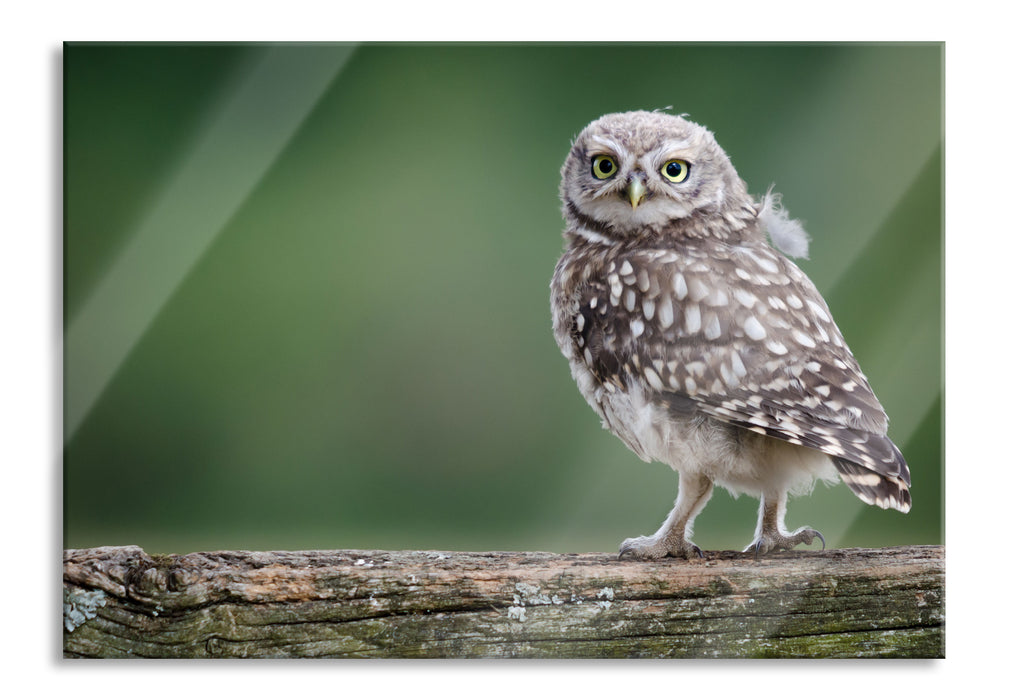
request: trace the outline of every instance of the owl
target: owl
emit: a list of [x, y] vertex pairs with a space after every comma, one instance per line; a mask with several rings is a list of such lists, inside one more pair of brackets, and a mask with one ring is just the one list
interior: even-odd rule
[[771, 193], [755, 200], [710, 131], [681, 117], [661, 112], [638, 111], [605, 115], [590, 124], [577, 136], [562, 168], [561, 194], [566, 246], [550, 281], [553, 333], [581, 394], [610, 430], [643, 460], [665, 462], [680, 474], [674, 507], [655, 535], [626, 539], [619, 555], [645, 559], [704, 556], [691, 539], [693, 522], [717, 486], [760, 499], [755, 537], [746, 549], [756, 555], [825, 540], [820, 532], [807, 527], [788, 532], [784, 523], [787, 496], [809, 492], [817, 481], [843, 481], [863, 502], [908, 513], [911, 505], [909, 468], [887, 433], [888, 419], [814, 284], [788, 257], [806, 257], [808, 236]]

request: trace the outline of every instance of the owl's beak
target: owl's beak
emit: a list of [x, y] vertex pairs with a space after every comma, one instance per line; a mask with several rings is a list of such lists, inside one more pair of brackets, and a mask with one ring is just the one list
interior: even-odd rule
[[633, 177], [627, 187], [627, 196], [633, 209], [635, 209], [646, 194], [646, 189], [640, 177]]

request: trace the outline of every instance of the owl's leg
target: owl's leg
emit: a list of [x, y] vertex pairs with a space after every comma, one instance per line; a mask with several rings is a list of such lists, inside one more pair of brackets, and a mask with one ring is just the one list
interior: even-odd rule
[[790, 550], [800, 543], [812, 544], [814, 538], [818, 538], [825, 549], [825, 541], [821, 533], [808, 527], [803, 527], [793, 533], [785, 530], [784, 520], [787, 492], [783, 490], [766, 491], [762, 494], [755, 539], [744, 551], [753, 552], [755, 556], [779, 550]]
[[619, 556], [643, 559], [656, 559], [668, 556], [688, 558], [704, 557], [700, 548], [689, 540], [694, 520], [712, 495], [713, 483], [708, 477], [697, 473], [681, 472], [679, 478], [679, 488], [675, 505], [658, 531], [653, 535], [626, 539], [620, 546]]

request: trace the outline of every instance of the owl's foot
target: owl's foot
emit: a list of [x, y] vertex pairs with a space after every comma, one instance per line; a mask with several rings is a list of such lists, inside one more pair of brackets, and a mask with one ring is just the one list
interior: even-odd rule
[[776, 551], [789, 550], [800, 544], [812, 544], [814, 539], [818, 538], [822, 544], [822, 549], [825, 549], [825, 539], [820, 532], [807, 527], [794, 533], [788, 534], [778, 531], [770, 531], [761, 533], [743, 552], [751, 552], [757, 557], [764, 554]]
[[658, 559], [669, 556], [687, 559], [704, 558], [703, 554], [699, 547], [688, 539], [687, 533], [691, 532], [691, 524], [711, 495], [713, 488], [713, 482], [703, 474], [688, 472], [681, 472], [679, 478], [680, 485], [676, 504], [658, 531], [650, 536], [640, 536], [624, 540], [620, 547], [619, 558]]
[[662, 537], [655, 535], [628, 538], [620, 545], [619, 558], [625, 558], [651, 560], [669, 556], [687, 559], [698, 558], [704, 558], [703, 553], [697, 545], [683, 537], [668, 536]]

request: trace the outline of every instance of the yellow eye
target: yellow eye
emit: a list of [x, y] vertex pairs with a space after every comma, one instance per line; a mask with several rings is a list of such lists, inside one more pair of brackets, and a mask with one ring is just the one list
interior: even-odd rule
[[690, 168], [689, 164], [685, 161], [680, 159], [672, 159], [663, 165], [661, 171], [668, 181], [675, 183], [679, 183], [685, 181], [688, 176]]
[[598, 179], [607, 179], [613, 176], [618, 171], [617, 162], [612, 157], [604, 155], [596, 155], [592, 161], [592, 173]]

